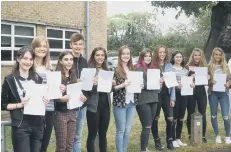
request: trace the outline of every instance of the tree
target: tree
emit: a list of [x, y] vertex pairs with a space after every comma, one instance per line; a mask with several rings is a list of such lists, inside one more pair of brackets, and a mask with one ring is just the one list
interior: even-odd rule
[[108, 19], [108, 50], [116, 50], [123, 45], [128, 45], [133, 48], [134, 53], [132, 54], [137, 55], [142, 49], [142, 48], [151, 46], [153, 39], [161, 35], [160, 31], [154, 23], [155, 21], [155, 15], [150, 13], [144, 12], [146, 13], [137, 12], [133, 12], [135, 13], [130, 13], [125, 15], [121, 14], [113, 16]]
[[[176, 19], [183, 11], [187, 16], [193, 15], [197, 18], [201, 13], [201, 11], [205, 10], [209, 10], [212, 12], [211, 19], [211, 27], [209, 35], [207, 41], [204, 46], [204, 49], [207, 60], [208, 60], [214, 47], [219, 45], [218, 43], [222, 33], [223, 32], [227, 29], [228, 21], [228, 15], [231, 14], [231, 2], [223, 1], [218, 2], [204, 1], [196, 2], [198, 1], [152, 1], [151, 3], [153, 6], [165, 8], [176, 8], [174, 9], [180, 8], [180, 10], [176, 15]], [[231, 50], [223, 50], [227, 53], [231, 53]]]

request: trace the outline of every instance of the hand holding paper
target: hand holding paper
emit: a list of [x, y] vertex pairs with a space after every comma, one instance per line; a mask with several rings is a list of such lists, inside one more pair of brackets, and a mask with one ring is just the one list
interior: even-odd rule
[[78, 107], [80, 107], [84, 104], [83, 103], [80, 99], [80, 98], [82, 94], [82, 83], [80, 82], [78, 83], [76, 83], [67, 85], [67, 93], [70, 97], [70, 99], [67, 103], [67, 108], [70, 109], [74, 109]]

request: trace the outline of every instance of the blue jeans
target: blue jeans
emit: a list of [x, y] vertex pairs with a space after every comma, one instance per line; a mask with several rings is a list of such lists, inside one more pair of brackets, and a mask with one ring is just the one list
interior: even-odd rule
[[116, 107], [116, 106], [113, 107], [113, 111], [115, 119], [116, 127], [116, 144], [117, 152], [125, 152], [127, 151], [127, 147], [129, 139], [130, 132], [134, 118], [136, 109], [135, 110], [135, 106], [133, 103], [129, 103], [125, 108]]
[[84, 107], [84, 108], [80, 110], [78, 109], [76, 112], [76, 128], [75, 139], [74, 143], [73, 152], [81, 152], [81, 142], [82, 134], [84, 123], [86, 116], [87, 107]]
[[211, 95], [210, 96], [210, 101], [211, 117], [211, 122], [216, 136], [219, 135], [219, 132], [217, 118], [218, 102], [220, 102], [221, 109], [222, 115], [224, 121], [224, 125], [226, 134], [226, 137], [229, 137], [230, 135], [230, 126], [229, 109], [229, 98], [226, 92], [218, 92], [212, 91]]

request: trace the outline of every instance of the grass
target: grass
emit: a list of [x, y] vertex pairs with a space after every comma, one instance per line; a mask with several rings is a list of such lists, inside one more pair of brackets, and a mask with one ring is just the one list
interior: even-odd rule
[[[177, 152], [207, 152], [212, 151], [217, 152], [220, 150], [225, 149], [229, 149], [231, 152], [231, 145], [221, 144], [215, 144], [215, 137], [214, 132], [211, 125], [210, 118], [210, 110], [208, 106], [207, 111], [207, 138], [208, 144], [192, 145], [190, 144], [188, 138], [186, 125], [184, 124], [182, 136], [182, 141], [188, 144], [188, 146], [186, 147], [181, 147], [176, 149]], [[131, 131], [129, 143], [128, 148], [128, 152], [139, 152], [140, 150], [140, 138], [141, 126], [137, 113], [136, 114], [133, 125]], [[115, 141], [115, 133], [116, 131], [114, 117], [112, 113], [111, 112], [111, 117], [110, 124], [108, 130], [107, 136], [108, 146], [108, 152], [116, 152]], [[165, 124], [163, 116], [163, 113], [161, 113], [161, 117], [159, 122], [159, 126], [160, 136], [162, 139], [162, 143], [166, 148], [165, 135]], [[82, 152], [86, 152], [86, 141], [88, 133], [87, 132], [87, 124], [85, 120], [85, 122], [82, 140]], [[219, 128], [221, 137], [224, 138], [224, 134], [225, 136], [224, 130], [223, 121], [221, 117], [221, 113], [219, 110], [218, 118]], [[6, 132], [7, 138], [6, 145], [6, 149], [12, 149], [11, 141], [10, 136], [10, 127], [7, 127]], [[53, 141], [49, 144], [48, 151], [49, 152], [54, 152], [55, 150], [55, 135], [53, 130], [51, 140]], [[151, 152], [155, 152], [154, 145], [154, 141], [152, 135], [150, 135], [149, 144], [148, 148]]]

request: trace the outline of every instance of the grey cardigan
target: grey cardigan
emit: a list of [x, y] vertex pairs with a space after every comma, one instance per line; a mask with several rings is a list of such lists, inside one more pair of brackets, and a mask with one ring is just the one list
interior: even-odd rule
[[[92, 91], [88, 94], [87, 99], [87, 111], [93, 112], [95, 113], [97, 112], [98, 102], [99, 96], [99, 92], [97, 92], [97, 84], [95, 87], [94, 85]], [[106, 93], [108, 98], [109, 108], [110, 109], [111, 104], [111, 100], [110, 93]]]
[[138, 100], [138, 104], [136, 105], [142, 105], [147, 103], [158, 102], [159, 102], [158, 97], [158, 92], [159, 94], [160, 90], [147, 90], [147, 70], [146, 72], [143, 68], [139, 67], [140, 68], [136, 68], [135, 71], [139, 71], [143, 72], [144, 86], [144, 87], [139, 95]]

